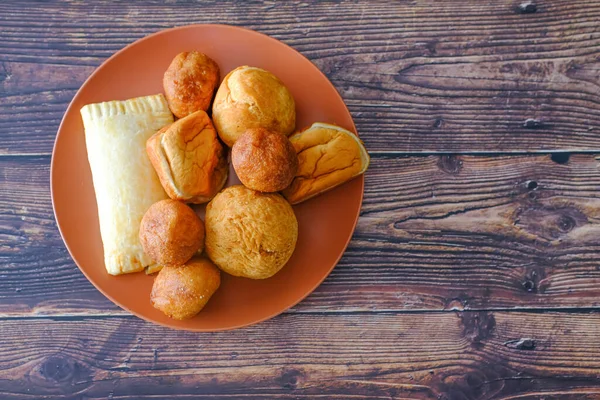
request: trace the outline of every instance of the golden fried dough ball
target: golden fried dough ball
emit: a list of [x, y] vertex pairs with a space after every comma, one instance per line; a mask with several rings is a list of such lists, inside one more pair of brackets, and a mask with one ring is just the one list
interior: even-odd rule
[[209, 109], [212, 98], [219, 81], [220, 73], [218, 64], [206, 55], [197, 51], [179, 53], [172, 61], [165, 73], [163, 79], [163, 85], [167, 101], [171, 110], [176, 117], [182, 118], [196, 111], [201, 110], [206, 111]]
[[275, 75], [263, 69], [246, 66], [242, 66], [233, 70], [226, 76], [218, 89], [212, 109], [213, 122], [222, 141], [230, 147], [234, 144], [238, 137], [248, 129], [261, 127], [287, 135], [291, 134], [295, 128], [296, 113], [294, 100], [289, 90]]
[[140, 228], [140, 241], [145, 252], [158, 264], [165, 266], [181, 265], [188, 261], [197, 251], [202, 251], [204, 243], [204, 224], [190, 207], [178, 201], [167, 199], [153, 204], [143, 216]]
[[217, 195], [206, 207], [206, 252], [213, 262], [224, 271], [232, 275], [256, 279], [269, 278], [279, 271], [287, 262], [295, 249], [298, 233], [298, 224], [294, 213], [289, 203], [278, 194], [256, 192], [239, 184], [228, 188]]
[[146, 149], [149, 158], [157, 173], [163, 187], [170, 198], [192, 203], [204, 203], [209, 201], [224, 185], [227, 179], [228, 171], [228, 165], [225, 152], [217, 137], [214, 127], [208, 115], [204, 111], [200, 110], [185, 117], [162, 129], [147, 140]]
[[248, 188], [263, 192], [275, 192], [285, 189], [291, 182], [297, 172], [298, 160], [295, 149], [286, 136], [263, 128], [252, 128], [241, 135], [232, 148], [232, 163], [241, 182]]
[[220, 273], [213, 263], [204, 258], [196, 257], [181, 266], [166, 266], [159, 272], [154, 281], [151, 294], [151, 301], [154, 307], [174, 319], [181, 320], [191, 318], [201, 311], [220, 285]]
[[335, 187], [365, 172], [368, 167], [370, 158], [360, 139], [353, 133], [337, 126], [323, 123], [314, 123], [311, 127], [302, 132], [293, 135], [289, 138], [298, 155], [299, 168], [290, 186], [281, 192], [291, 204], [297, 204]]

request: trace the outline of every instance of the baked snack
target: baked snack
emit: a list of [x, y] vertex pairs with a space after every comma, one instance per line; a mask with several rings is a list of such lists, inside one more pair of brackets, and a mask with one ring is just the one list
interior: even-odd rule
[[257, 192], [240, 185], [236, 185], [223, 190], [207, 205], [205, 218], [206, 232], [206, 253], [219, 268], [232, 275], [256, 279], [269, 278], [279, 271], [287, 262], [295, 249], [298, 233], [298, 224], [294, 213], [289, 203], [278, 194]]
[[220, 272], [210, 261], [204, 258], [195, 258], [180, 266], [166, 266], [159, 272], [154, 281], [151, 294], [151, 301], [154, 307], [161, 311], [171, 318], [180, 320], [191, 318], [201, 311], [220, 285]]
[[172, 61], [165, 73], [163, 79], [163, 85], [167, 101], [171, 110], [176, 117], [182, 118], [196, 111], [200, 110], [207, 111], [209, 107], [220, 77], [220, 71], [216, 62], [204, 54], [197, 51], [179, 53]]
[[224, 143], [231, 147], [242, 133], [248, 129], [261, 127], [287, 135], [291, 134], [295, 127], [296, 112], [294, 99], [285, 85], [274, 74], [259, 68], [246, 66], [242, 66], [235, 69], [226, 75], [216, 94], [212, 109], [212, 117], [219, 136]]
[[360, 139], [353, 133], [337, 126], [323, 123], [314, 123], [311, 127], [302, 132], [293, 135], [289, 138], [298, 155], [299, 168], [294, 179], [289, 187], [285, 189], [282, 193], [291, 204], [297, 204], [335, 187], [365, 172], [368, 167], [370, 160], [369, 156]]
[[80, 110], [85, 130], [85, 138], [98, 208], [98, 215], [104, 252], [105, 266], [109, 274], [115, 275], [139, 271], [150, 264], [151, 260], [143, 251], [138, 234], [141, 219], [150, 205], [167, 197], [144, 150], [145, 141], [160, 128], [173, 122], [173, 117], [162, 94], [125, 100], [86, 105]]
[[205, 111], [197, 111], [160, 130], [147, 141], [146, 150], [149, 158], [156, 171], [163, 186], [170, 198], [193, 203], [204, 203], [209, 201], [223, 186], [227, 180], [228, 168], [225, 151], [218, 139], [212, 123]]
[[263, 192], [276, 192], [284, 189], [290, 184], [298, 169], [298, 159], [295, 149], [287, 137], [279, 133], [262, 128], [252, 128], [243, 133], [232, 147], [231, 158], [233, 166], [240, 180], [246, 187]]
[[189, 206], [175, 200], [167, 199], [153, 204], [144, 215], [139, 230], [140, 241], [145, 251], [156, 264], [163, 266], [182, 265], [204, 247], [204, 225], [201, 220]]

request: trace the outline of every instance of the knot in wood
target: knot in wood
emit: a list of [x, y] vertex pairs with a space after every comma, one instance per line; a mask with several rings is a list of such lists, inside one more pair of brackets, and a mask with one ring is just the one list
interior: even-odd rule
[[540, 128], [543, 126], [543, 122], [540, 120], [531, 118], [526, 120], [525, 121], [522, 126], [528, 129], [535, 129]]
[[537, 189], [538, 185], [539, 184], [535, 181], [531, 180], [529, 181], [527, 181], [526, 185], [528, 190], [533, 190]]
[[440, 157], [438, 163], [438, 167], [443, 171], [449, 174], [454, 175], [458, 174], [462, 168], [463, 163], [461, 159], [454, 155], [444, 155]]
[[72, 376], [74, 371], [73, 365], [69, 361], [64, 358], [60, 357], [50, 357], [41, 365], [40, 372], [46, 379], [57, 382], [61, 382], [69, 380]]
[[534, 292], [536, 289], [536, 284], [533, 280], [529, 279], [526, 279], [522, 284], [523, 288], [528, 292]]
[[483, 346], [485, 340], [491, 337], [495, 329], [496, 323], [494, 316], [490, 312], [461, 312], [459, 315], [463, 331], [462, 336], [469, 340], [473, 346], [478, 347]]
[[566, 152], [560, 152], [558, 153], [552, 153], [551, 156], [551, 160], [556, 163], [561, 164], [567, 164], [570, 158], [570, 153]]
[[510, 348], [512, 348], [520, 350], [526, 350], [530, 351], [535, 349], [536, 345], [536, 344], [535, 340], [528, 338], [521, 338], [519, 339], [511, 340], [504, 342], [504, 345]]
[[304, 376], [303, 372], [299, 370], [295, 369], [285, 369], [280, 378], [280, 383], [282, 387], [288, 389], [292, 390], [297, 388], [301, 382], [301, 381]]
[[537, 12], [537, 6], [534, 2], [530, 1], [526, 1], [518, 5], [517, 10], [519, 13], [524, 14], [529, 14]]
[[588, 223], [588, 218], [586, 214], [574, 206], [568, 206], [556, 207], [533, 204], [532, 206], [518, 211], [515, 215], [515, 225], [531, 234], [535, 235], [541, 239], [550, 240], [554, 240], [560, 238], [577, 227]]
[[11, 74], [5, 63], [0, 63], [0, 83], [9, 79], [10, 79], [11, 75]]
[[557, 222], [558, 229], [565, 233], [571, 231], [576, 225], [576, 221], [571, 216], [567, 215], [561, 215]]

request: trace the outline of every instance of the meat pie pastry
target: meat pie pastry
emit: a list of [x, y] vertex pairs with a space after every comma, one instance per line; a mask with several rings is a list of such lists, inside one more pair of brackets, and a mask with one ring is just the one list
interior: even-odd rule
[[162, 94], [122, 101], [112, 101], [87, 105], [81, 109], [88, 155], [97, 202], [101, 236], [103, 241], [105, 264], [108, 273], [115, 275], [139, 271], [152, 263], [149, 257], [143, 252], [139, 237], [140, 222], [147, 209], [154, 203], [167, 197], [153, 168], [144, 150], [147, 139], [162, 127], [173, 122], [173, 117]]

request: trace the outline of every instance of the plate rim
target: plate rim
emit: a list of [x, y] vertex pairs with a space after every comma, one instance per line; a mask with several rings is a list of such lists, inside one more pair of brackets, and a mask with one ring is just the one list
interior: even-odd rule
[[233, 25], [221, 24], [189, 24], [160, 30], [147, 35], [128, 44], [100, 63], [81, 85], [71, 100], [63, 115], [57, 131], [52, 150], [50, 166], [50, 188], [53, 213], [60, 236], [71, 258], [80, 271], [96, 290], [118, 307], [147, 322], [174, 330], [198, 332], [216, 332], [227, 331], [241, 328], [256, 325], [282, 314], [294, 307], [315, 291], [331, 273], [345, 253], [354, 234], [361, 212], [364, 195], [364, 174], [353, 179], [359, 179], [361, 188], [359, 206], [345, 245], [335, 261], [320, 280], [290, 305], [281, 310], [267, 315], [251, 322], [236, 324], [220, 328], [200, 328], [176, 326], [153, 320], [137, 312], [133, 311], [113, 298], [102, 289], [101, 285], [96, 284], [81, 266], [74, 256], [64, 235], [56, 208], [55, 191], [55, 173], [56, 151], [63, 126], [67, 117], [71, 113], [75, 103], [81, 93], [104, 65], [136, 44], [174, 31], [203, 28], [231, 29], [232, 30], [243, 31], [247, 34], [256, 35], [284, 46], [296, 53], [310, 63], [318, 74], [322, 76], [330, 87], [334, 89], [336, 95], [343, 105], [350, 118], [353, 132], [359, 137], [351, 112], [337, 89], [325, 74], [307, 57], [291, 46], [282, 41], [263, 33], [247, 28]]

